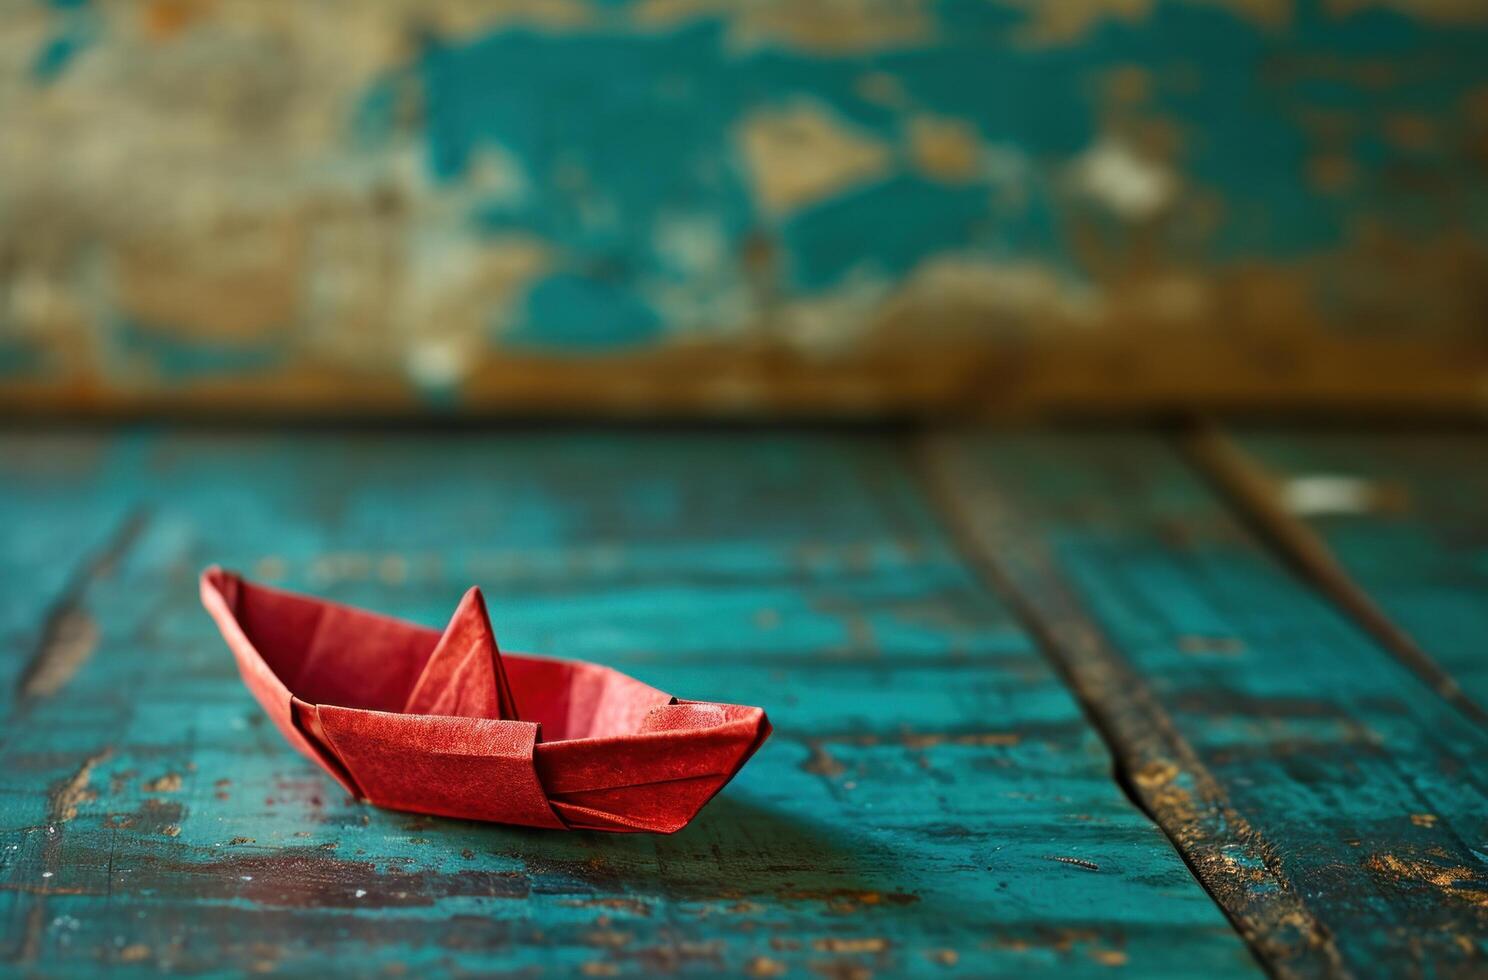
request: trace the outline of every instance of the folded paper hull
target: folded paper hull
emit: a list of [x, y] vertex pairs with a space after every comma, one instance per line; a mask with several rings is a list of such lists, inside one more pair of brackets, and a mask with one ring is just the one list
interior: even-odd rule
[[396, 809], [540, 827], [669, 833], [682, 828], [730, 779], [771, 733], [764, 711], [756, 707], [680, 700], [605, 666], [498, 652], [478, 592], [471, 590], [445, 633], [338, 604], [257, 585], [215, 567], [201, 575], [202, 600], [233, 652], [245, 682], [287, 740], [361, 800]]

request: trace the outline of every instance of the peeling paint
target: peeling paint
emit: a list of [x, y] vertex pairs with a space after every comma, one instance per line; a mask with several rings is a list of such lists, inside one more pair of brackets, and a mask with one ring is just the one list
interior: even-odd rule
[[852, 130], [819, 107], [803, 104], [786, 110], [762, 112], [742, 121], [739, 138], [757, 197], [765, 212], [782, 214], [834, 196], [846, 189], [889, 173], [890, 151], [884, 143]]
[[1119, 216], [1131, 221], [1149, 220], [1162, 212], [1175, 196], [1176, 189], [1174, 177], [1165, 167], [1145, 158], [1124, 142], [1106, 139], [1098, 142], [1076, 159], [1072, 166], [1077, 185], [1081, 191]]
[[976, 177], [981, 169], [981, 149], [979, 135], [971, 124], [963, 120], [926, 116], [918, 116], [910, 121], [910, 152], [917, 167], [925, 176], [954, 183], [968, 181]]
[[[6, 404], [145, 407], [190, 398], [195, 405], [413, 409], [602, 402], [612, 405], [940, 407], [967, 403], [969, 378], [1004, 373], [1049, 402], [1133, 398], [1109, 362], [1139, 363], [1154, 400], [1185, 386], [1234, 402], [1272, 390], [1315, 398], [1391, 394], [1419, 373], [1379, 371], [1407, 351], [1454, 374], [1449, 384], [1417, 384], [1410, 399], [1480, 404], [1488, 359], [1478, 332], [1487, 259], [1482, 5], [1458, 0], [1086, 0], [968, 4], [922, 0], [733, 4], [704, 0], [329, 4], [288, 19], [245, 0], [28, 8], [0, 25], [0, 58], [21, 67], [0, 89], [8, 129], [0, 151], [0, 370]], [[1213, 355], [1149, 365], [1142, 352], [1170, 333]], [[1047, 366], [1037, 373], [1006, 368], [1020, 358]]]
[[55, 786], [50, 794], [49, 807], [49, 818], [59, 822], [66, 822], [76, 818], [80, 804], [97, 799], [97, 792], [90, 787], [93, 769], [111, 755], [110, 750], [104, 750], [86, 759], [72, 775]]
[[930, 4], [922, 0], [836, 0], [830, 3], [801, 4], [787, 0], [769, 0], [740, 4], [725, 0], [642, 0], [634, 6], [631, 16], [640, 24], [650, 27], [665, 27], [701, 17], [722, 17], [729, 23], [730, 42], [742, 48], [780, 43], [805, 52], [840, 54], [898, 48], [930, 40], [935, 27]]

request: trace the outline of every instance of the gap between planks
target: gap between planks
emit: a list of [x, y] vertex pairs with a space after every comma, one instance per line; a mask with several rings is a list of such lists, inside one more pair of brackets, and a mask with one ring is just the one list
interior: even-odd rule
[[1201, 419], [1187, 427], [1178, 438], [1178, 449], [1200, 475], [1206, 478], [1258, 538], [1281, 557], [1284, 562], [1450, 704], [1478, 724], [1488, 728], [1488, 711], [1466, 694], [1456, 680], [1356, 582], [1320, 535], [1286, 507], [1281, 481], [1211, 421]]
[[83, 608], [83, 598], [93, 582], [108, 575], [140, 536], [149, 519], [145, 509], [137, 508], [126, 515], [98, 548], [81, 562], [46, 615], [38, 640], [16, 683], [14, 695], [22, 711], [35, 700], [52, 697], [65, 687], [92, 655], [98, 639], [97, 626]]
[[[1350, 975], [1328, 929], [1311, 913], [1270, 843], [1233, 806], [1219, 780], [1204, 765], [1152, 691], [1109, 640], [1060, 573], [1044, 539], [987, 480], [979, 478], [945, 433], [920, 436], [914, 447], [915, 467], [935, 512], [967, 562], [1008, 605], [1064, 679], [1111, 753], [1115, 778], [1135, 804], [1154, 821], [1241, 936], [1264, 969], [1281, 978]], [[1247, 869], [1247, 875], [1236, 875], [1237, 858]]]

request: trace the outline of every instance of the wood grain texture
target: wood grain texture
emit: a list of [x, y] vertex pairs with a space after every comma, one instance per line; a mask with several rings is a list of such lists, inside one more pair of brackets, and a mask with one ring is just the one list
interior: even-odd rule
[[[1248, 531], [1166, 442], [1142, 435], [1093, 433], [1034, 437], [966, 435], [932, 441], [927, 464], [994, 574], [1035, 618], [1058, 617], [1044, 626], [1051, 649], [1116, 742], [1129, 779], [1272, 970], [1280, 975], [1481, 976], [1488, 933], [1488, 733], [1456, 710], [1319, 594], [1313, 592]], [[1167, 737], [1168, 759], [1128, 739], [1134, 711]]]
[[[1121, 796], [1100, 740], [1022, 629], [956, 553], [891, 439], [843, 434], [511, 432], [489, 434], [141, 435], [101, 447], [92, 497], [68, 474], [35, 472], [36, 493], [3, 498], [18, 519], [81, 524], [101, 498], [150, 517], [107, 574], [90, 578], [75, 601], [97, 626], [97, 647], [69, 681], [0, 729], [0, 951], [10, 969], [45, 974], [358, 970], [436, 974], [503, 971], [869, 975], [1022, 975], [1038, 965], [1095, 977], [1123, 968], [1153, 975], [1256, 976], [1256, 964], [1159, 831]], [[278, 739], [246, 693], [194, 594], [195, 572], [212, 560], [285, 585], [439, 624], [472, 581], [484, 586], [503, 646], [606, 661], [680, 694], [766, 705], [776, 737], [687, 831], [666, 838], [547, 833], [411, 816], [356, 805]], [[31, 573], [31, 559], [10, 558], [7, 582]], [[46, 444], [12, 436], [10, 444], [47, 458]], [[7, 664], [32, 646], [7, 644]]]
[[1399, 430], [1370, 433], [1346, 430], [1289, 432], [1252, 428], [1231, 431], [1231, 437], [1266, 470], [1295, 517], [1322, 541], [1341, 568], [1403, 632], [1450, 675], [1467, 699], [1488, 710], [1488, 661], [1484, 638], [1488, 636], [1488, 439], [1482, 431], [1430, 432]]

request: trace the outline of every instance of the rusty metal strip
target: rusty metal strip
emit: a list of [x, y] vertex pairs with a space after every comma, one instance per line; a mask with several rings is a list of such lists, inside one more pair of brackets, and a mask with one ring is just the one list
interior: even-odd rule
[[1325, 540], [1284, 505], [1281, 483], [1259, 462], [1210, 421], [1195, 422], [1179, 438], [1179, 446], [1192, 465], [1206, 477], [1257, 534], [1293, 568], [1446, 701], [1480, 725], [1488, 726], [1488, 712], [1464, 692], [1458, 682], [1376, 603], [1339, 562]]
[[922, 437], [918, 445], [918, 467], [932, 502], [964, 556], [1009, 605], [1062, 675], [1109, 748], [1117, 778], [1133, 801], [1159, 826], [1265, 968], [1280, 978], [1350, 977], [1329, 930], [1311, 913], [1298, 886], [1284, 871], [1275, 848], [1233, 807], [1223, 786], [1197, 756], [1153, 692], [1106, 637], [1059, 570], [1038, 521], [1025, 514], [958, 449], [956, 436], [937, 433]]

